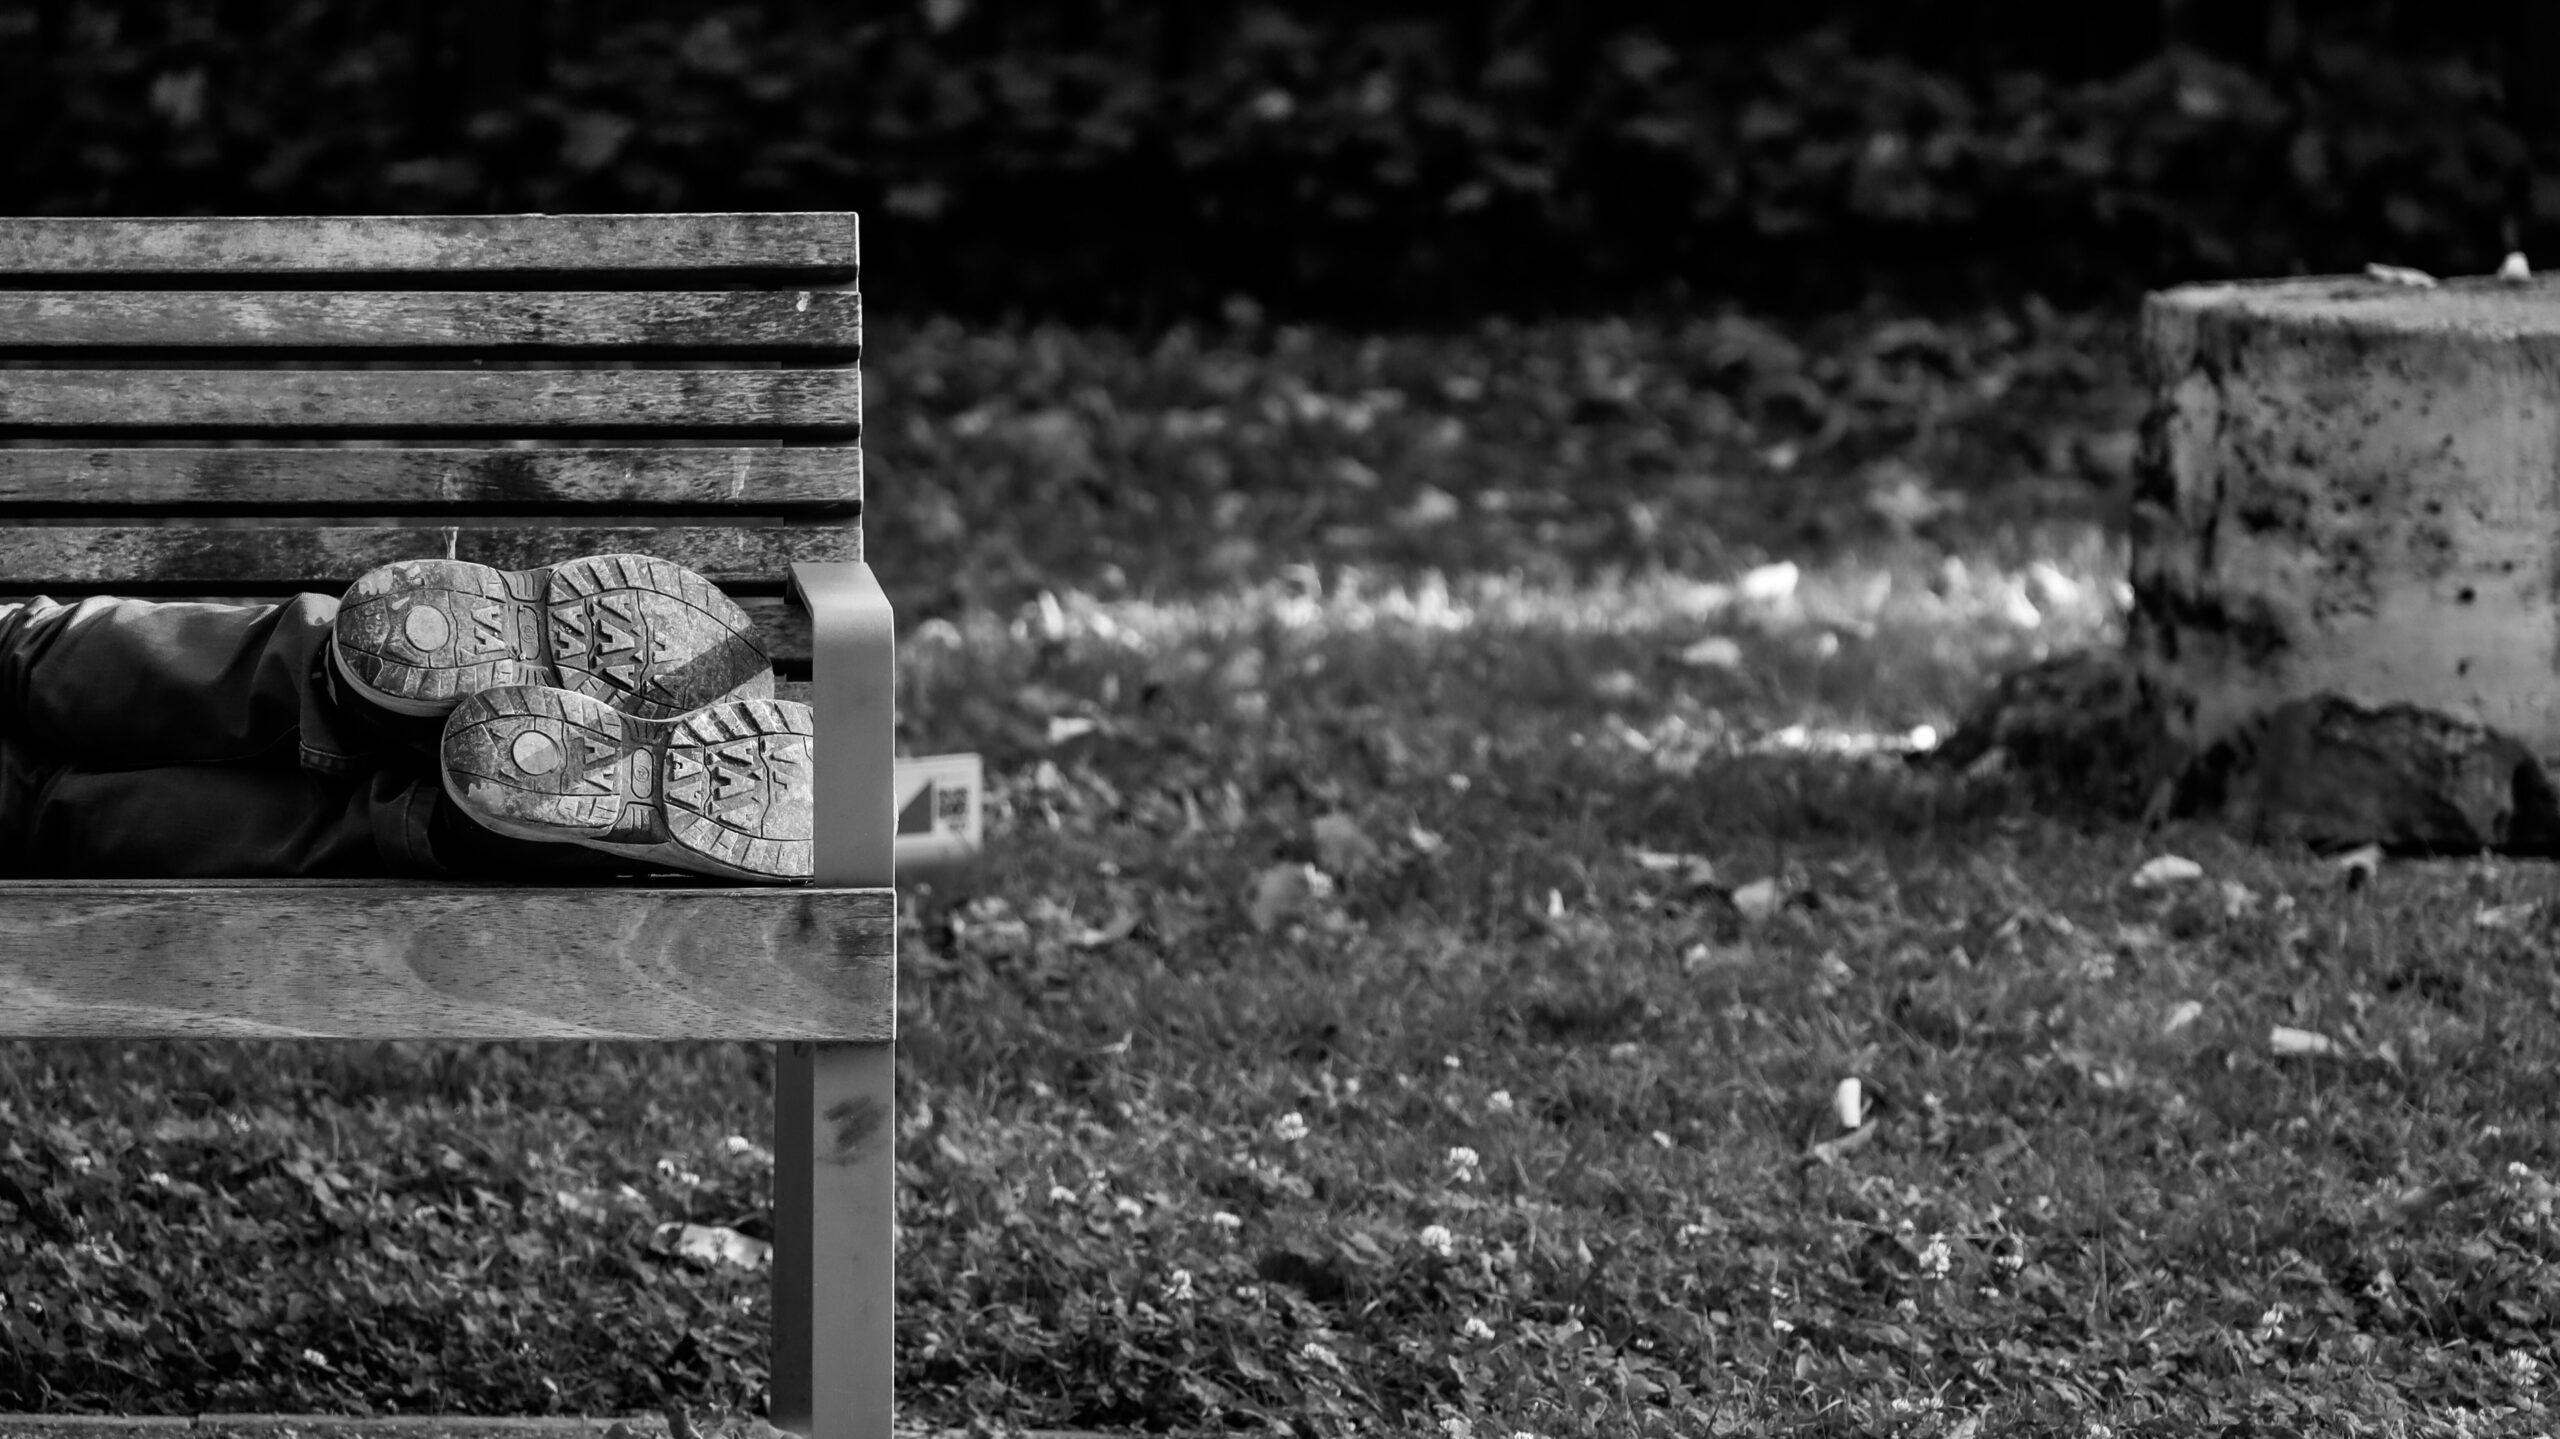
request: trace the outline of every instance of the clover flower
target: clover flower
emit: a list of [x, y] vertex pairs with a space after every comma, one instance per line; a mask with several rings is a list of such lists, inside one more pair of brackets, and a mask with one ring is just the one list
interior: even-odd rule
[[1424, 1226], [1418, 1237], [1422, 1246], [1442, 1258], [1450, 1258], [1454, 1249], [1454, 1237], [1447, 1227], [1437, 1224]]
[[1918, 1257], [1918, 1265], [1926, 1276], [1933, 1279], [1944, 1279], [1950, 1271], [1953, 1256], [1942, 1232], [1933, 1235]]
[[1165, 1287], [1167, 1298], [1178, 1301], [1190, 1301], [1196, 1297], [1193, 1276], [1189, 1270], [1177, 1267], [1169, 1274]]
[[1299, 1112], [1292, 1111], [1280, 1116], [1273, 1124], [1273, 1132], [1282, 1142], [1294, 1144], [1305, 1138], [1309, 1131], [1307, 1123]]
[[2279, 1302], [2270, 1306], [2260, 1317], [2251, 1333], [2252, 1341], [2262, 1344], [2269, 1343], [2281, 1334], [2283, 1324], [2293, 1313], [2288, 1305]]
[[1064, 1186], [1053, 1183], [1048, 1193], [1048, 1199], [1054, 1205], [1068, 1205], [1076, 1203], [1079, 1197], [1075, 1191]]
[[1456, 1181], [1462, 1183], [1469, 1182], [1477, 1177], [1477, 1171], [1481, 1161], [1477, 1151], [1469, 1146], [1455, 1146], [1448, 1150], [1446, 1159]]
[[1506, 1089], [1496, 1089], [1487, 1096], [1485, 1103], [1489, 1112], [1500, 1115], [1509, 1115], [1515, 1111], [1515, 1101]]
[[1240, 1230], [1242, 1225], [1241, 1219], [1232, 1213], [1223, 1210], [1214, 1212], [1209, 1217], [1209, 1223], [1220, 1231], [1232, 1234]]
[[1494, 1337], [1494, 1331], [1481, 1317], [1469, 1316], [1460, 1326], [1460, 1334], [1467, 1339], [1480, 1342], [1491, 1341]]

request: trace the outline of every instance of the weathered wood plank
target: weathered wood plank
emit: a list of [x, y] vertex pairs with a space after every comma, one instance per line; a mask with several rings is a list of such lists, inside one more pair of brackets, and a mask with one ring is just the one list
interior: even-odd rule
[[409, 1416], [360, 1417], [304, 1415], [282, 1416], [225, 1414], [197, 1416], [51, 1416], [0, 1414], [0, 1434], [12, 1439], [604, 1439], [618, 1427], [630, 1439], [668, 1439], [669, 1430], [663, 1416], [635, 1416], [630, 1418]]
[[605, 435], [636, 433], [853, 437], [861, 420], [859, 371], [848, 369], [740, 370], [0, 370], [0, 434], [198, 435], [287, 431], [302, 435], [355, 432], [383, 436], [475, 433]]
[[644, 884], [596, 888], [281, 882], [254, 884], [0, 881], [0, 1034], [8, 1037], [885, 1040], [894, 1032], [894, 891], [882, 889], [746, 889]]
[[862, 339], [860, 294], [836, 290], [744, 290], [707, 292], [161, 291], [0, 290], [0, 356], [49, 353], [74, 348], [270, 351], [283, 349], [410, 352], [459, 350], [498, 355], [588, 355], [603, 352], [853, 356]]
[[[632, 1439], [666, 1439], [670, 1429], [662, 1415], [570, 1417], [378, 1416], [208, 1414], [194, 1417], [52, 1416], [0, 1414], [0, 1434], [12, 1439], [604, 1439], [612, 1433]], [[1125, 1439], [1097, 1431], [1019, 1430], [1025, 1439]], [[937, 1431], [900, 1426], [899, 1435], [923, 1439]]]
[[333, 526], [289, 528], [155, 528], [68, 526], [0, 526], [0, 586], [22, 592], [167, 592], [172, 586], [193, 585], [239, 593], [299, 587], [332, 594], [365, 570], [403, 558], [453, 557], [510, 569], [528, 568], [591, 553], [645, 553], [674, 561], [721, 585], [778, 586], [792, 562], [861, 559], [861, 531], [853, 526], [531, 526], [520, 528]]
[[862, 451], [850, 445], [825, 447], [460, 449], [236, 448], [0, 448], [0, 512], [84, 514], [137, 508], [204, 514], [286, 510], [298, 514], [481, 512], [559, 512], [593, 507], [628, 510], [733, 508], [744, 511], [807, 510], [838, 520], [859, 512]]
[[858, 218], [850, 212], [728, 214], [240, 217], [194, 218], [0, 218], [0, 276], [45, 278], [158, 276], [287, 277], [356, 275], [617, 274], [744, 278], [786, 274], [816, 282], [850, 282], [858, 271]]

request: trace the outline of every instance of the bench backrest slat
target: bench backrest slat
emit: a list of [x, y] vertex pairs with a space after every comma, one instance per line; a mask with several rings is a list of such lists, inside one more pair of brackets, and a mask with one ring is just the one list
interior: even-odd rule
[[783, 513], [814, 520], [854, 518], [859, 493], [848, 494], [848, 465], [858, 483], [858, 450], [723, 444], [683, 448], [588, 447], [576, 448], [0, 448], [0, 515], [101, 514], [140, 509], [176, 515], [462, 513], [497, 515], [599, 509], [622, 513], [669, 509]]
[[341, 525], [324, 527], [212, 528], [0, 525], [0, 574], [37, 591], [131, 588], [137, 593], [229, 583], [246, 573], [283, 581], [298, 576], [318, 589], [343, 588], [326, 583], [422, 551], [512, 569], [535, 567], [577, 553], [646, 552], [676, 562], [725, 587], [764, 582], [792, 562], [859, 558], [856, 532], [834, 527], [807, 536], [782, 527], [562, 525], [422, 527]]
[[858, 239], [851, 214], [0, 220], [0, 595], [113, 593], [246, 598], [337, 588], [370, 566], [409, 556], [454, 556], [516, 569], [590, 552], [636, 549], [701, 570], [756, 614], [787, 677], [805, 672], [808, 630], [781, 603], [790, 563], [861, 557]]
[[116, 353], [166, 351], [262, 354], [280, 349], [374, 357], [387, 353], [466, 353], [540, 357], [604, 353], [643, 358], [666, 352], [742, 358], [850, 358], [859, 350], [861, 314], [858, 292], [824, 289], [703, 291], [173, 291], [0, 289], [0, 355], [11, 358], [65, 348]]
[[27, 369], [8, 371], [0, 389], [0, 436], [19, 437], [67, 432], [110, 436], [199, 437], [279, 431], [302, 437], [633, 435], [816, 437], [858, 435], [860, 413], [858, 374], [855, 370], [323, 370]]
[[0, 277], [54, 282], [81, 277], [219, 277], [225, 284], [244, 277], [383, 277], [624, 275], [652, 276], [675, 288], [690, 280], [797, 277], [807, 284], [855, 280], [859, 254], [855, 216], [842, 212], [667, 215], [562, 215], [13, 219], [0, 226]]

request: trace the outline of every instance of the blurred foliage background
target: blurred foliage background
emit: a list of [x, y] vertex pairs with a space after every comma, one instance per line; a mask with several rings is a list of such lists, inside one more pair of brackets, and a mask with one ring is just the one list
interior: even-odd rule
[[2534, 163], [2554, 141], [2560, 7], [2543, 0], [1309, 0], [954, 0], [720, 5], [579, 0], [11, 0], [0, 7], [0, 211], [107, 214], [855, 208], [867, 214], [866, 254], [882, 307], [1153, 323], [1247, 296], [1275, 312], [1376, 323], [1742, 300], [1763, 308], [1829, 309], [1877, 295], [1926, 304], [2035, 291], [2064, 304], [2112, 301], [2151, 285], [2212, 275], [2353, 269], [2376, 259], [2448, 271], [2483, 271], [2560, 220], [2560, 177]]

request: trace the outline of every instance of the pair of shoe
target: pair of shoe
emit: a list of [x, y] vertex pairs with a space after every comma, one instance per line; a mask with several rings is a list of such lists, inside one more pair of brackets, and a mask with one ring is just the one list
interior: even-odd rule
[[641, 555], [598, 555], [519, 572], [452, 560], [404, 560], [367, 572], [343, 596], [331, 640], [336, 674], [365, 701], [398, 714], [446, 718], [439, 749], [443, 786], [456, 807], [484, 828], [521, 839], [560, 841], [672, 868], [742, 880], [795, 881], [811, 875], [812, 729], [808, 706], [775, 699], [769, 659], [747, 614], [704, 578], [667, 561]]

